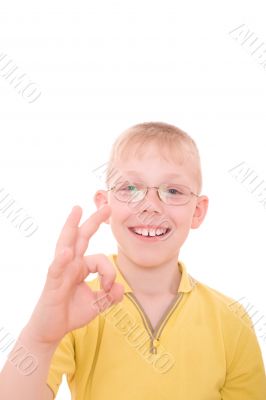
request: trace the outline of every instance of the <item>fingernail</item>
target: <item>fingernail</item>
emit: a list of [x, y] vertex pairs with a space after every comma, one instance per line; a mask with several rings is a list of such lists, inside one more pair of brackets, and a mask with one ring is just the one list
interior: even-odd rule
[[109, 292], [112, 286], [112, 282], [106, 282], [104, 286], [105, 287], [105, 291]]

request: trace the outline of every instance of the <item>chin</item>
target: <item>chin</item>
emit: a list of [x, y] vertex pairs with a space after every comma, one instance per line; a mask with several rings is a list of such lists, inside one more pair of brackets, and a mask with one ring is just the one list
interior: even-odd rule
[[141, 267], [146, 268], [152, 268], [160, 265], [168, 261], [169, 261], [169, 256], [168, 256], [164, 254], [159, 254], [150, 250], [147, 250], [147, 252], [143, 251], [139, 254], [134, 253], [131, 257], [130, 252], [127, 251], [123, 252], [126, 256], [128, 258], [135, 264]]

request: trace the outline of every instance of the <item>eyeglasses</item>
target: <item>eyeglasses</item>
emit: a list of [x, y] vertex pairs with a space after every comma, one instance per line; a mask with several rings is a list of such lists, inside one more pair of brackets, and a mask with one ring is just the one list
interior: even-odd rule
[[116, 199], [122, 202], [138, 202], [142, 201], [145, 197], [149, 189], [156, 189], [159, 198], [163, 202], [169, 205], [186, 205], [190, 201], [192, 196], [200, 197], [199, 195], [193, 192], [187, 187], [183, 185], [171, 184], [162, 184], [157, 187], [147, 187], [144, 183], [140, 182], [134, 182], [124, 181], [117, 184], [107, 189], [108, 191], [112, 191]]

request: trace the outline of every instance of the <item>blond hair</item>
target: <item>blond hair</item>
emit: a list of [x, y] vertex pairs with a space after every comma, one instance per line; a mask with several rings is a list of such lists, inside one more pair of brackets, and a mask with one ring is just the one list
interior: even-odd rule
[[134, 156], [140, 158], [144, 156], [147, 145], [153, 144], [157, 144], [159, 154], [167, 160], [169, 160], [169, 154], [175, 161], [182, 162], [183, 157], [192, 157], [196, 162], [197, 168], [195, 172], [198, 184], [198, 193], [200, 193], [202, 186], [202, 179], [200, 158], [197, 146], [193, 139], [185, 132], [179, 128], [173, 125], [161, 122], [145, 122], [133, 126], [121, 133], [113, 144], [110, 155], [106, 172], [106, 183], [109, 187], [109, 183], [117, 172], [114, 167], [115, 161], [121, 159], [126, 159], [130, 156]]

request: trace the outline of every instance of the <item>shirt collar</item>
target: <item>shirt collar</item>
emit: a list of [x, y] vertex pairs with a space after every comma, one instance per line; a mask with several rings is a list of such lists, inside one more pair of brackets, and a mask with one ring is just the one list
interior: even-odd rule
[[[197, 281], [188, 274], [185, 264], [182, 262], [178, 261], [177, 265], [178, 265], [179, 270], [181, 273], [181, 278], [178, 290], [177, 292], [190, 292], [195, 286], [197, 282]], [[117, 260], [117, 256], [116, 254], [112, 254], [108, 256], [108, 258], [112, 263], [116, 271], [116, 282], [121, 283], [124, 287], [124, 292], [134, 292], [119, 269], [116, 260]]]

